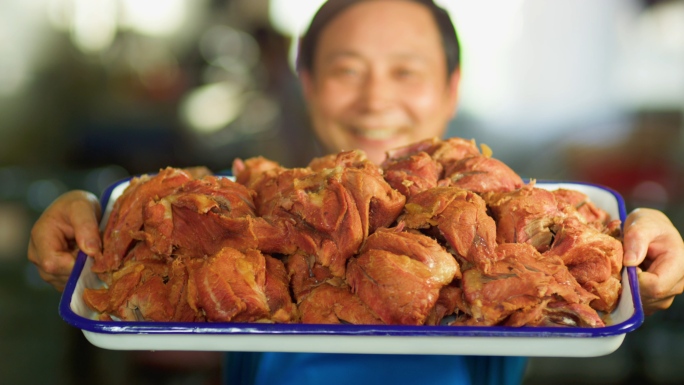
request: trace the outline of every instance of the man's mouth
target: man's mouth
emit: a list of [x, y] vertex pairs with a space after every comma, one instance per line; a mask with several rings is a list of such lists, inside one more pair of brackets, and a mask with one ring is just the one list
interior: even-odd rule
[[397, 137], [402, 134], [405, 130], [401, 128], [393, 128], [371, 129], [361, 129], [353, 128], [349, 130], [353, 135], [359, 137], [363, 139], [374, 141], [385, 141], [393, 139]]

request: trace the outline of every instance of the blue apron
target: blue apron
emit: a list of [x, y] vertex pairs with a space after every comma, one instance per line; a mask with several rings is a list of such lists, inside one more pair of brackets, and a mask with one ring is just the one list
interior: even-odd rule
[[227, 353], [224, 368], [224, 385], [304, 385], [313, 384], [338, 385], [357, 385], [389, 383], [393, 385], [414, 384], [516, 385], [521, 383], [524, 375], [527, 360], [523, 357], [491, 357], [432, 355], [369, 355], [347, 354], [293, 353]]

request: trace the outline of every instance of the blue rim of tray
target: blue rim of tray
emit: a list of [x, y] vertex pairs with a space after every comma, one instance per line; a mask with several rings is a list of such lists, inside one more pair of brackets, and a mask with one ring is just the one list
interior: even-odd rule
[[[626, 320], [618, 324], [597, 328], [575, 327], [517, 327], [495, 326], [416, 326], [394, 325], [358, 325], [298, 324], [234, 323], [151, 322], [147, 321], [102, 321], [89, 319], [75, 313], [70, 305], [77, 283], [88, 257], [84, 253], [79, 252], [59, 304], [59, 315], [69, 324], [84, 331], [108, 334], [175, 334], [258, 335], [298, 335], [383, 336], [406, 337], [414, 336], [455, 337], [480, 337], [591, 338], [615, 336], [628, 333], [638, 328], [644, 322], [644, 315], [639, 293], [636, 267], [626, 267], [634, 309], [634, 313]], [[621, 195], [614, 190], [598, 184], [579, 182], [544, 180], [536, 183], [584, 185], [600, 188], [612, 194], [616, 198], [620, 218], [624, 224], [626, 216], [625, 203]], [[114, 189], [131, 178], [127, 178], [110, 185], [103, 193], [101, 199], [101, 206], [104, 211]]]

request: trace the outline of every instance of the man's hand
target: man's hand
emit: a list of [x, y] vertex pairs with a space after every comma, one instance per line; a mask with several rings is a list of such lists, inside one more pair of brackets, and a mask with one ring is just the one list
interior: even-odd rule
[[634, 210], [626, 219], [624, 227], [624, 266], [639, 266], [638, 275], [641, 298], [645, 314], [650, 315], [657, 311], [666, 309], [671, 306], [676, 295], [682, 294], [684, 290], [684, 243], [680, 234], [668, 218], [660, 211], [642, 208]]
[[49, 283], [59, 291], [63, 291], [72, 269], [78, 249], [91, 256], [96, 256], [101, 253], [102, 245], [99, 229], [99, 221], [101, 214], [101, 209], [97, 197], [87, 191], [70, 191], [57, 198], [43, 213], [32, 228], [28, 249], [28, 259], [37, 266], [42, 279]]

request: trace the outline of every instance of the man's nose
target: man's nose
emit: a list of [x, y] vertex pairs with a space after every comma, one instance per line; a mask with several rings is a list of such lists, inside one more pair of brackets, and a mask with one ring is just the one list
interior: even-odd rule
[[391, 105], [397, 96], [390, 77], [380, 73], [371, 73], [366, 76], [363, 83], [360, 101], [363, 108], [370, 111], [382, 110]]

